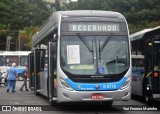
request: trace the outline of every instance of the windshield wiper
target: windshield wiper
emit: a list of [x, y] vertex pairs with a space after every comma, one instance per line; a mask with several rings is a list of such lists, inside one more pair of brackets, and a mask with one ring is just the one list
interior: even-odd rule
[[93, 49], [84, 38], [80, 33], [77, 33], [77, 35], [84, 44], [88, 49], [90, 52], [93, 52]]
[[101, 52], [105, 47], [109, 41], [112, 36], [112, 34], [110, 34], [103, 44], [102, 47], [99, 48], [99, 52]]

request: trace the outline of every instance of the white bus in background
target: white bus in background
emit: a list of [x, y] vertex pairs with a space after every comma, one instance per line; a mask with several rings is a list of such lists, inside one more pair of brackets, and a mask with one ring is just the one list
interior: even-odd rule
[[[20, 76], [20, 73], [24, 70], [26, 65], [28, 65], [28, 54], [32, 51], [0, 51], [0, 72], [6, 72], [7, 68], [11, 67], [12, 65], [12, 63], [16, 63], [17, 68], [17, 72]], [[20, 77], [17, 79], [22, 80], [22, 78]]]

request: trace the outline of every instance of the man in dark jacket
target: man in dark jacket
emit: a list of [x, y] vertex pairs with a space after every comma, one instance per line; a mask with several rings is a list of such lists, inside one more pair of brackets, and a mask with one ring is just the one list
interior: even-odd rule
[[7, 94], [9, 92], [10, 88], [11, 86], [12, 88], [12, 92], [15, 92], [15, 85], [16, 81], [17, 71], [15, 67], [16, 67], [16, 63], [12, 63], [12, 67], [11, 67], [7, 70], [8, 74], [8, 81]]
[[28, 72], [28, 66], [26, 66], [26, 70], [23, 71], [23, 76], [24, 74], [23, 80], [24, 82], [20, 89], [20, 91], [23, 91], [23, 88], [25, 85], [26, 91], [29, 91], [27, 85]]

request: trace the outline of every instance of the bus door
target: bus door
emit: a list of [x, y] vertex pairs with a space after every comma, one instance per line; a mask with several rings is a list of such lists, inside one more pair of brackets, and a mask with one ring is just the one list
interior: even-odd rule
[[56, 63], [57, 59], [57, 53], [56, 48], [57, 50], [56, 43], [57, 42], [49, 42], [48, 45], [48, 83], [49, 81], [48, 86], [48, 96], [50, 101], [53, 102], [51, 101], [56, 100], [57, 95], [56, 86], [56, 69], [57, 63], [56, 65], [57, 61]]
[[154, 39], [153, 42], [153, 58], [152, 56], [153, 61], [153, 65], [152, 69], [153, 68], [152, 70], [153, 74], [152, 72], [153, 81], [152, 79], [153, 83], [153, 98], [160, 98], [160, 40], [156, 39]]
[[35, 80], [34, 69], [33, 65], [34, 67], [34, 57], [33, 53], [29, 53], [31, 54], [28, 54], [28, 66], [29, 80], [29, 88], [32, 90], [36, 89], [34, 88], [35, 86]]
[[38, 90], [40, 89], [40, 75], [41, 71], [44, 71], [44, 67], [45, 61], [44, 62], [45, 56], [45, 50], [43, 49], [35, 49], [34, 52], [34, 69], [35, 73], [34, 71], [35, 79], [35, 88], [36, 94], [38, 94], [37, 91]]

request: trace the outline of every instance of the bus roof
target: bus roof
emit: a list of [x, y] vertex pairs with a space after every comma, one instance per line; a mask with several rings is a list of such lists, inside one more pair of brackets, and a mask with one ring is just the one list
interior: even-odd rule
[[160, 26], [158, 26], [158, 27], [146, 29], [143, 30], [132, 34], [130, 36], [130, 40], [132, 41], [136, 40], [143, 39], [145, 35], [146, 36], [148, 34], [149, 34], [154, 31], [159, 30], [160, 30]]
[[76, 16], [90, 16], [99, 17], [103, 17], [118, 18], [124, 18], [123, 15], [117, 12], [109, 11], [95, 10], [74, 10], [70, 11], [58, 11], [57, 13], [61, 14], [63, 16], [69, 16], [67, 17], [72, 16], [78, 17]]

